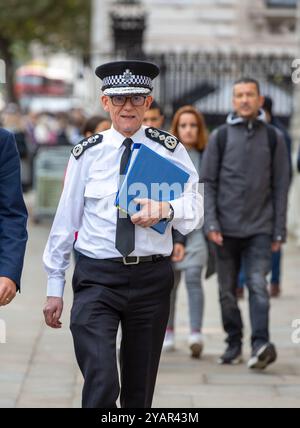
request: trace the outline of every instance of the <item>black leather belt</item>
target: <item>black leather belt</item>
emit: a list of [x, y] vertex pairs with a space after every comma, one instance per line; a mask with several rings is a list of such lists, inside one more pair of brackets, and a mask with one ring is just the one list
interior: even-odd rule
[[143, 262], [157, 262], [167, 258], [168, 257], [166, 257], [162, 255], [151, 255], [153, 256], [148, 256], [134, 257], [136, 256], [124, 257], [114, 258], [104, 259], [110, 261], [123, 263], [125, 265], [136, 265]]

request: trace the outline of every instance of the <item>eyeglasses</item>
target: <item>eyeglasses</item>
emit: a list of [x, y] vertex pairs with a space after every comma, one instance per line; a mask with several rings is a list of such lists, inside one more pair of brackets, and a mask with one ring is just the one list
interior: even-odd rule
[[141, 95], [129, 96], [129, 97], [121, 95], [116, 95], [118, 96], [111, 96], [110, 98], [114, 106], [124, 106], [126, 103], [128, 98], [129, 99], [130, 99], [131, 104], [136, 107], [145, 105], [144, 104], [146, 99], [146, 97]]

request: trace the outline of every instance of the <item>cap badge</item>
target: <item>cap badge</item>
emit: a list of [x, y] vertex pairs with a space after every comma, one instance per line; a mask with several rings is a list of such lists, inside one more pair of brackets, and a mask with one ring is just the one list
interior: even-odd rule
[[132, 82], [133, 76], [132, 72], [128, 69], [125, 69], [127, 70], [123, 73], [122, 80], [123, 83], [130, 84]]

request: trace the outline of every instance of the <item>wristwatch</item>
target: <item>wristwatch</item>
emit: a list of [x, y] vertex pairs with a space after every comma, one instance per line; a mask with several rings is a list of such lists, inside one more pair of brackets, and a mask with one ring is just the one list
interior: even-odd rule
[[174, 210], [171, 204], [170, 205], [169, 203], [170, 207], [168, 214], [166, 218], [167, 221], [170, 222], [173, 220], [174, 216]]

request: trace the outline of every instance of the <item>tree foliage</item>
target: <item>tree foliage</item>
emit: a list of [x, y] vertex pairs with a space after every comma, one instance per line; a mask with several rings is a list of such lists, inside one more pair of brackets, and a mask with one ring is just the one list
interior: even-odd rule
[[63, 49], [86, 56], [89, 51], [90, 27], [90, 16], [91, 0], [0, 0], [0, 58], [5, 61], [7, 69], [8, 86], [7, 87], [9, 99], [13, 99], [12, 82], [12, 77], [15, 57], [14, 56], [17, 51], [16, 47], [28, 48], [31, 42], [36, 41], [57, 50]]
[[7, 40], [11, 44], [19, 42], [27, 44], [35, 40], [44, 44], [56, 47], [69, 49], [74, 48], [84, 50], [88, 47], [89, 39], [90, 0], [40, 0], [36, 1], [28, 0], [0, 0], [0, 38]]

